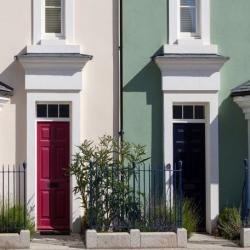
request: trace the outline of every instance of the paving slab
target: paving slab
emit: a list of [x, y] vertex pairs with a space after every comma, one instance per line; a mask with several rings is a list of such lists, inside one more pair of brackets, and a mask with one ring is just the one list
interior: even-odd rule
[[[43, 235], [36, 235], [33, 239], [31, 243], [31, 249], [36, 250], [77, 250], [85, 248], [82, 238], [78, 235], [49, 236]], [[222, 250], [242, 250], [239, 245], [239, 242], [233, 242], [219, 237], [215, 237], [210, 235], [204, 234], [194, 234], [189, 240], [188, 244], [187, 249], [194, 250], [198, 249], [207, 250], [217, 250], [215, 249]], [[154, 248], [148, 248], [144, 250], [160, 250]], [[176, 248], [167, 248], [166, 250], [179, 250]], [[135, 250], [143, 250], [141, 249], [132, 249]], [[125, 250], [132, 250], [130, 249], [122, 249]], [[250, 249], [250, 248], [244, 248], [246, 249]]]
[[189, 239], [188, 244], [188, 249], [205, 249], [203, 250], [209, 249], [207, 250], [216, 249], [222, 249], [226, 250], [231, 249], [231, 250], [242, 249], [239, 245], [239, 243], [240, 242], [227, 240], [220, 237], [217, 237], [206, 234], [199, 234], [196, 233]]
[[69, 250], [67, 249], [73, 250], [77, 249], [77, 250], [81, 249], [85, 249], [85, 246], [82, 238], [79, 234], [63, 235], [43, 235], [37, 234], [33, 236], [31, 243], [31, 249], [42, 250], [52, 249], [57, 250], [65, 250], [63, 249]]

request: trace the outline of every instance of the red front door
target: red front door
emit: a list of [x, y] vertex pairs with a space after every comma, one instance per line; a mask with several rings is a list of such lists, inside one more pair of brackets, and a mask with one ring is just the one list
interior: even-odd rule
[[69, 231], [69, 212], [70, 208], [69, 193], [69, 177], [67, 174], [67, 170], [69, 166], [69, 122], [38, 122], [37, 127], [37, 205], [37, 219], [38, 217], [37, 226], [38, 230], [44, 230]]

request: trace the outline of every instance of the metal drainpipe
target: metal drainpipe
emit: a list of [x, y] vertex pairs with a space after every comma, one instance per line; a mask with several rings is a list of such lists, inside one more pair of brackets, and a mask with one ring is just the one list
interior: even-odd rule
[[119, 3], [119, 53], [119, 78], [120, 84], [119, 89], [120, 95], [119, 106], [120, 112], [119, 119], [120, 119], [119, 126], [120, 124], [119, 135], [122, 142], [123, 140], [124, 135], [123, 126], [123, 0], [120, 0]]

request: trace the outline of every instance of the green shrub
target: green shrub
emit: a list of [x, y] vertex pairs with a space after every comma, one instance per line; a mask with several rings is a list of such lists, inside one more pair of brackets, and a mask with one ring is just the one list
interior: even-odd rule
[[235, 208], [224, 208], [221, 212], [218, 219], [218, 230], [220, 235], [225, 238], [231, 240], [239, 239], [240, 235], [241, 223], [241, 218], [239, 209]]
[[183, 221], [183, 229], [184, 227], [187, 231], [188, 238], [190, 238], [193, 232], [196, 232], [201, 219], [200, 217], [199, 208], [194, 201], [190, 199], [184, 198], [183, 203], [182, 211]]
[[[31, 218], [30, 213], [31, 212], [27, 211], [26, 218], [26, 225], [24, 228], [24, 207], [20, 205], [12, 206], [9, 208], [9, 212], [8, 213], [8, 208], [6, 204], [4, 214], [4, 219], [2, 223], [2, 217], [3, 217], [2, 212], [1, 210], [0, 217], [0, 225], [1, 231], [6, 232], [7, 232], [7, 227], [9, 233], [20, 232], [20, 230], [25, 229], [30, 230], [31, 235], [33, 235], [35, 232], [35, 224], [33, 218]], [[4, 227], [3, 225], [4, 223]]]
[[[76, 184], [73, 190], [75, 194], [79, 194], [81, 198], [82, 206], [86, 212], [83, 218], [82, 224], [85, 229], [89, 227], [89, 207], [90, 193], [92, 193], [92, 201], [94, 201], [93, 218], [93, 224], [98, 226], [97, 230], [104, 231], [108, 231], [113, 220], [114, 222], [119, 221], [121, 216], [119, 212], [122, 203], [124, 207], [123, 210], [126, 219], [125, 223], [129, 225], [133, 219], [133, 208], [130, 204], [132, 203], [133, 191], [130, 184], [130, 180], [133, 174], [135, 167], [134, 162], [139, 163], [145, 162], [147, 160], [146, 155], [145, 146], [134, 144], [127, 141], [120, 141], [119, 138], [115, 138], [106, 135], [100, 138], [97, 144], [90, 140], [85, 140], [78, 148], [78, 152], [73, 156], [73, 160], [69, 170], [70, 174], [75, 176], [76, 180]], [[142, 195], [137, 192], [136, 195], [136, 217], [140, 218], [140, 213], [138, 197]], [[107, 198], [105, 194], [113, 194]], [[96, 187], [91, 191], [91, 186]]]

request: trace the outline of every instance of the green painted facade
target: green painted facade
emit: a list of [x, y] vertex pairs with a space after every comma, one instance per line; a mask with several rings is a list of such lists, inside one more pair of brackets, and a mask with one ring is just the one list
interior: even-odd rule
[[[123, 0], [123, 50], [124, 56], [123, 60], [124, 80], [123, 92], [124, 104], [124, 130], [126, 139], [147, 146], [148, 155], [152, 157], [151, 164], [156, 165], [161, 165], [163, 161], [163, 101], [161, 89], [161, 72], [152, 60], [152, 56], [161, 53], [163, 45], [167, 43], [168, 31], [167, 22], [168, 4], [166, 0]], [[248, 21], [250, 9], [250, 0], [211, 0], [211, 43], [218, 45], [220, 55], [229, 56], [230, 60], [224, 65], [221, 71], [221, 83], [219, 115], [219, 141], [220, 185], [220, 208], [234, 205], [239, 207], [241, 196], [241, 190], [243, 174], [243, 160], [247, 155], [247, 127], [242, 111], [232, 100], [230, 96], [230, 89], [250, 79], [250, 26]]]
[[123, 47], [124, 59], [123, 63], [124, 77], [124, 130], [126, 139], [141, 144], [146, 145], [148, 153], [152, 158], [152, 164], [157, 165], [162, 164], [163, 156], [163, 134], [162, 136], [163, 126], [162, 113], [163, 108], [161, 88], [161, 74], [156, 64], [152, 61], [151, 57], [158, 53], [162, 50], [162, 46], [166, 43], [167, 33], [166, 22], [167, 24], [167, 5], [166, 0], [125, 0], [123, 3], [123, 37]]

